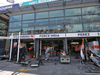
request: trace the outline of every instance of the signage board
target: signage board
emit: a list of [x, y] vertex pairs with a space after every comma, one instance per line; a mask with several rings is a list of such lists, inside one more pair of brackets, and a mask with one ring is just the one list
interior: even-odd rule
[[[34, 37], [34, 35], [20, 35], [20, 40], [21, 39], [33, 39]], [[18, 39], [19, 37], [18, 35], [14, 35], [13, 37], [14, 39]]]
[[100, 36], [100, 32], [82, 32], [78, 33], [66, 33], [66, 37], [96, 37]]
[[3, 11], [10, 8], [19, 7], [19, 4], [12, 4], [14, 5], [9, 5], [0, 7], [0, 11]]
[[[24, 39], [30, 39], [37, 38], [35, 39], [40, 38], [62, 38], [66, 37], [67, 38], [80, 37], [100, 37], [100, 32], [82, 32], [78, 33], [68, 33], [64, 34], [66, 33], [62, 33], [48, 34], [43, 34], [29, 35], [21, 35], [21, 37], [19, 38]], [[19, 36], [18, 35], [14, 35], [14, 39], [18, 39]]]
[[41, 34], [35, 35], [35, 38], [58, 38], [65, 37], [65, 34], [64, 33], [61, 33], [57, 34]]
[[24, 3], [20, 4], [21, 6], [30, 5], [41, 3], [53, 1], [57, 1], [55, 0], [30, 0], [32, 1], [22, 2]]

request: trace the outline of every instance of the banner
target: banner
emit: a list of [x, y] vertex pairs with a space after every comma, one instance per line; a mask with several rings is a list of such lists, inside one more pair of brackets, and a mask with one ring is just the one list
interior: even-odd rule
[[3, 11], [10, 8], [18, 7], [23, 6], [36, 4], [41, 3], [53, 1], [57, 1], [55, 0], [4, 0], [0, 1], [0, 11]]
[[14, 5], [9, 5], [0, 7], [0, 11], [3, 11], [10, 8], [19, 7], [19, 4], [12, 4]]
[[22, 6], [31, 5], [41, 3], [53, 1], [57, 1], [55, 0], [31, 0], [33, 1], [24, 2], [21, 4], [19, 5]]

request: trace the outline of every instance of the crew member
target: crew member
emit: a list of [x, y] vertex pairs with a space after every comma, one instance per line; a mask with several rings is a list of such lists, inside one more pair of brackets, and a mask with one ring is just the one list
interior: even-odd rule
[[45, 56], [46, 54], [45, 60], [48, 60], [50, 55], [50, 51], [49, 53], [50, 49], [50, 47], [48, 45], [45, 51]]

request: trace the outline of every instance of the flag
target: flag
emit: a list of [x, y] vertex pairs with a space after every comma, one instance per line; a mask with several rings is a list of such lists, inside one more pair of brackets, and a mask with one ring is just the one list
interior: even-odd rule
[[7, 0], [7, 2], [12, 3], [14, 3], [14, 0]]

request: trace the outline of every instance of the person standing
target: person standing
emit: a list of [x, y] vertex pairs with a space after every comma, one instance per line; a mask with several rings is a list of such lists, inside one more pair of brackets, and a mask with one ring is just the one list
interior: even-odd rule
[[46, 54], [45, 59], [46, 60], [48, 60], [50, 55], [50, 47], [48, 45], [45, 51], [45, 56]]

